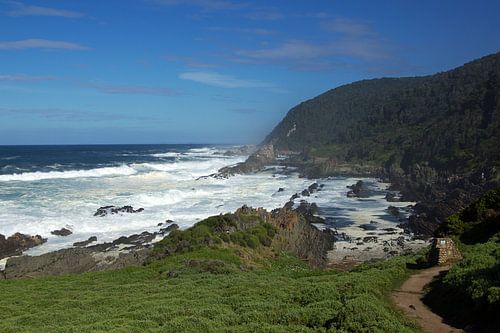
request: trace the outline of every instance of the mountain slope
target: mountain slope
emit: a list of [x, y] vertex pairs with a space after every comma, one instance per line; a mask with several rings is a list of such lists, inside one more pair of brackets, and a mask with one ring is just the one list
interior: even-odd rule
[[500, 53], [496, 53], [447, 72], [423, 77], [377, 79], [357, 82], [334, 89], [294, 107], [269, 135], [263, 143], [273, 143], [277, 150], [308, 151], [316, 156], [332, 158], [341, 162], [367, 162], [377, 165], [394, 164], [408, 173], [414, 164], [426, 163], [435, 170], [452, 174], [468, 172], [479, 166], [498, 166], [500, 151]]

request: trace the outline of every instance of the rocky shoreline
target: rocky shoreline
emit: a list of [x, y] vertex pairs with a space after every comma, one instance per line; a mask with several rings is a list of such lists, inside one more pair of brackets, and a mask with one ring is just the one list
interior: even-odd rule
[[[324, 185], [315, 181], [308, 187], [292, 196], [282, 209], [298, 214], [314, 229], [331, 234], [331, 247], [315, 244], [311, 241], [293, 246], [289, 242], [288, 250], [303, 256], [305, 252], [314, 254], [313, 247], [317, 247], [319, 252], [307, 258], [318, 265], [344, 269], [366, 261], [414, 252], [427, 245], [426, 241], [414, 237], [412, 233], [413, 229], [407, 227], [410, 222], [389, 227], [378, 226], [377, 222], [371, 221], [348, 230], [339, 231], [320, 216], [320, 208], [317, 204], [308, 202], [308, 198], [322, 190]], [[140, 265], [145, 263], [151, 251], [153, 241], [160, 239], [178, 227], [170, 221], [165, 224], [159, 223], [160, 231], [152, 233], [148, 232], [127, 237], [121, 237], [113, 242], [94, 245], [97, 241], [96, 237], [73, 243], [74, 247], [44, 254], [36, 257], [19, 256], [27, 247], [21, 247], [7, 255], [0, 250], [0, 259], [10, 256], [6, 261], [4, 273], [6, 278], [29, 277], [75, 273], [121, 268], [130, 265]], [[280, 154], [275, 153], [273, 147], [268, 145], [260, 148], [255, 154], [251, 155], [247, 161], [234, 166], [221, 169], [219, 173], [211, 176], [225, 178], [238, 173], [257, 172], [278, 161], [282, 165], [297, 167], [294, 163], [279, 158]], [[401, 209], [408, 211], [403, 202], [404, 198], [399, 196], [395, 185], [384, 194], [388, 204], [387, 211], [388, 215], [399, 216]], [[371, 192], [361, 180], [348, 187], [347, 197], [352, 200], [370, 199]], [[138, 213], [143, 212], [142, 208], [135, 209], [131, 206], [118, 207], [105, 206], [98, 209], [95, 214], [96, 218], [109, 214]], [[303, 229], [293, 237], [297, 240], [307, 238], [308, 229]], [[72, 231], [63, 228], [52, 233], [63, 237]], [[304, 168], [296, 169], [304, 175]], [[2, 244], [0, 237], [0, 249]]]

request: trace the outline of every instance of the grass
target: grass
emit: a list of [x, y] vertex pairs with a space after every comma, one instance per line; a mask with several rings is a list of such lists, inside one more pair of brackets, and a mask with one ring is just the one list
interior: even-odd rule
[[7, 332], [378, 332], [418, 332], [418, 328], [393, 309], [387, 295], [394, 287], [407, 277], [406, 262], [411, 259], [401, 257], [373, 265], [365, 265], [352, 272], [338, 272], [313, 269], [297, 258], [281, 253], [268, 254], [272, 250], [264, 245], [256, 249], [234, 245], [226, 248], [205, 247], [172, 255], [143, 267], [130, 267], [123, 270], [27, 280], [0, 280], [0, 332]]

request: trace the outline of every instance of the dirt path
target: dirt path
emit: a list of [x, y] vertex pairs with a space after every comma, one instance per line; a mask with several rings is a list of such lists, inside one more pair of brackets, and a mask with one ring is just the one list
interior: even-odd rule
[[443, 266], [441, 267], [435, 267], [424, 270], [412, 276], [404, 282], [400, 289], [393, 292], [392, 297], [396, 305], [400, 307], [408, 316], [416, 321], [422, 328], [424, 332], [436, 333], [464, 332], [443, 322], [443, 318], [431, 311], [427, 306], [422, 303], [421, 298], [423, 295], [423, 290], [426, 285], [431, 282], [433, 278], [437, 276], [442, 272], [449, 270], [450, 266]]

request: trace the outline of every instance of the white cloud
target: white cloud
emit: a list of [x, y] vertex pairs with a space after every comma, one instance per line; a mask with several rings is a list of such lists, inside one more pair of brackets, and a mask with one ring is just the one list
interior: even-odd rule
[[88, 48], [79, 44], [70, 42], [49, 40], [43, 39], [24, 39], [26, 40], [12, 41], [0, 41], [0, 50], [9, 50], [32, 49], [55, 49], [78, 50], [87, 50]]
[[213, 86], [228, 88], [276, 88], [273, 84], [267, 82], [256, 80], [249, 80], [239, 79], [235, 77], [229, 75], [225, 75], [215, 72], [186, 72], [180, 74], [179, 77], [184, 80], [188, 80], [208, 85]]
[[128, 95], [135, 94], [144, 95], [167, 96], [175, 96], [180, 94], [179, 92], [173, 89], [164, 87], [143, 86], [137, 85], [116, 85], [95, 83], [91, 83], [87, 85], [90, 88], [96, 89], [97, 91], [108, 94], [121, 94]]
[[52, 76], [36, 76], [20, 74], [16, 74], [18, 75], [0, 75], [0, 81], [11, 81], [15, 82], [24, 81], [44, 81], [57, 80], [57, 78]]
[[6, 3], [11, 5], [13, 7], [9, 12], [8, 10], [8, 15], [13, 16], [49, 16], [71, 18], [76, 18], [84, 16], [84, 14], [79, 12], [73, 11], [40, 6], [30, 5], [15, 1], [7, 1]]

